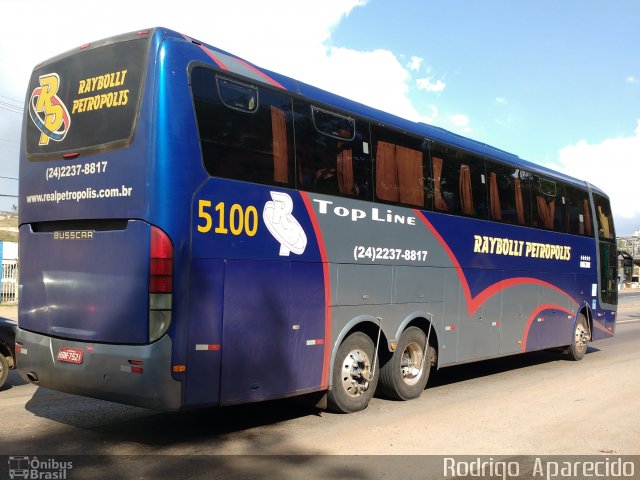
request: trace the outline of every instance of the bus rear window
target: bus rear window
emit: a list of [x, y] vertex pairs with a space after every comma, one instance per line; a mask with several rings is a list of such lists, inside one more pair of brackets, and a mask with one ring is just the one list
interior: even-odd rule
[[191, 72], [191, 85], [201, 144], [204, 167], [211, 176], [269, 185], [294, 186], [293, 116], [291, 99], [279, 92], [218, 76], [214, 70], [196, 65]]
[[28, 92], [28, 118], [26, 124], [26, 146], [28, 159], [36, 161], [59, 158], [69, 152], [86, 152], [95, 149], [105, 150], [128, 145], [133, 136], [142, 87], [145, 64], [144, 59], [148, 42], [145, 36], [134, 39], [85, 49], [73, 54], [54, 59], [35, 69], [32, 75]]

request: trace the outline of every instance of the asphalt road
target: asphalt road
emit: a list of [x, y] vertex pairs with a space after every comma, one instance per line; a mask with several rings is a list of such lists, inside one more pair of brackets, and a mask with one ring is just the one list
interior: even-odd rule
[[[220, 479], [240, 474], [240, 478], [255, 478], [250, 472], [279, 472], [280, 478], [298, 478], [308, 471], [321, 472], [325, 478], [379, 478], [372, 472], [355, 467], [340, 457], [316, 457], [320, 455], [479, 455], [507, 457], [518, 455], [640, 455], [640, 295], [621, 298], [616, 337], [592, 344], [586, 357], [580, 362], [566, 361], [554, 352], [538, 352], [443, 369], [433, 376], [427, 389], [419, 399], [408, 402], [394, 402], [375, 398], [364, 412], [340, 416], [286, 400], [245, 406], [174, 413], [161, 413], [56, 392], [25, 383], [13, 371], [7, 385], [0, 393], [0, 455], [36, 455], [43, 459], [53, 456], [99, 455], [76, 461], [86, 463], [82, 478], [99, 478], [116, 473], [123, 478], [199, 478], [202, 472], [221, 474]], [[375, 469], [388, 467], [397, 474], [409, 467], [405, 457], [389, 457]], [[213, 471], [208, 460], [216, 459]], [[356, 457], [358, 463], [370, 457]], [[292, 472], [290, 477], [281, 473], [286, 470]]]

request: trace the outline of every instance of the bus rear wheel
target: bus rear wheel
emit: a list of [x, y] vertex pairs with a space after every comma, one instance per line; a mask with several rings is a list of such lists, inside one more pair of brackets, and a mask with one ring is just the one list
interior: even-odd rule
[[431, 367], [431, 348], [427, 349], [429, 358], [425, 358], [426, 337], [424, 332], [418, 327], [410, 327], [403, 332], [400, 338], [396, 349], [390, 360], [380, 370], [380, 385], [381, 393], [388, 398], [398, 400], [409, 400], [418, 397], [426, 387]]
[[590, 340], [590, 333], [588, 321], [582, 313], [577, 316], [572, 343], [569, 345], [567, 353], [568, 359], [576, 361], [580, 360], [585, 356], [588, 347], [588, 343]]
[[375, 353], [375, 347], [370, 337], [361, 332], [354, 332], [345, 339], [338, 349], [333, 366], [332, 387], [328, 394], [328, 401], [329, 409], [338, 413], [350, 413], [359, 411], [366, 408], [376, 389], [378, 376], [374, 363]]

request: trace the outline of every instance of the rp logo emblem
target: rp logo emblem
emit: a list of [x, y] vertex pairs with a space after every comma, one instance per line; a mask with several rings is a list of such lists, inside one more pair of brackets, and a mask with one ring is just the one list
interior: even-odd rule
[[263, 219], [269, 231], [272, 235], [281, 245], [279, 253], [280, 256], [289, 256], [290, 252], [300, 255], [304, 252], [307, 242], [307, 238], [304, 230], [292, 214], [293, 206], [293, 200], [287, 193], [271, 191], [270, 194], [273, 201], [266, 202], [263, 211]]
[[62, 141], [68, 133], [71, 121], [68, 111], [65, 105], [57, 95], [60, 83], [60, 79], [57, 73], [51, 73], [39, 77], [40, 86], [35, 88], [30, 96], [29, 112], [31, 119], [40, 131], [39, 145], [48, 145], [50, 140], [58, 141]]

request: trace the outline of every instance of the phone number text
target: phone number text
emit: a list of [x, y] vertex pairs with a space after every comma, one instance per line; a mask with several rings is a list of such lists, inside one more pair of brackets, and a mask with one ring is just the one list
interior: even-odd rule
[[93, 162], [87, 163], [46, 168], [46, 180], [48, 181], [54, 179], [60, 180], [61, 178], [72, 177], [83, 175], [91, 175], [105, 173], [108, 163], [107, 161], [102, 161], [98, 162]]
[[357, 262], [361, 260], [368, 260], [372, 262], [375, 262], [379, 260], [401, 260], [415, 262], [426, 262], [428, 254], [427, 250], [402, 249], [396, 248], [378, 247], [357, 245], [353, 249], [354, 260]]

